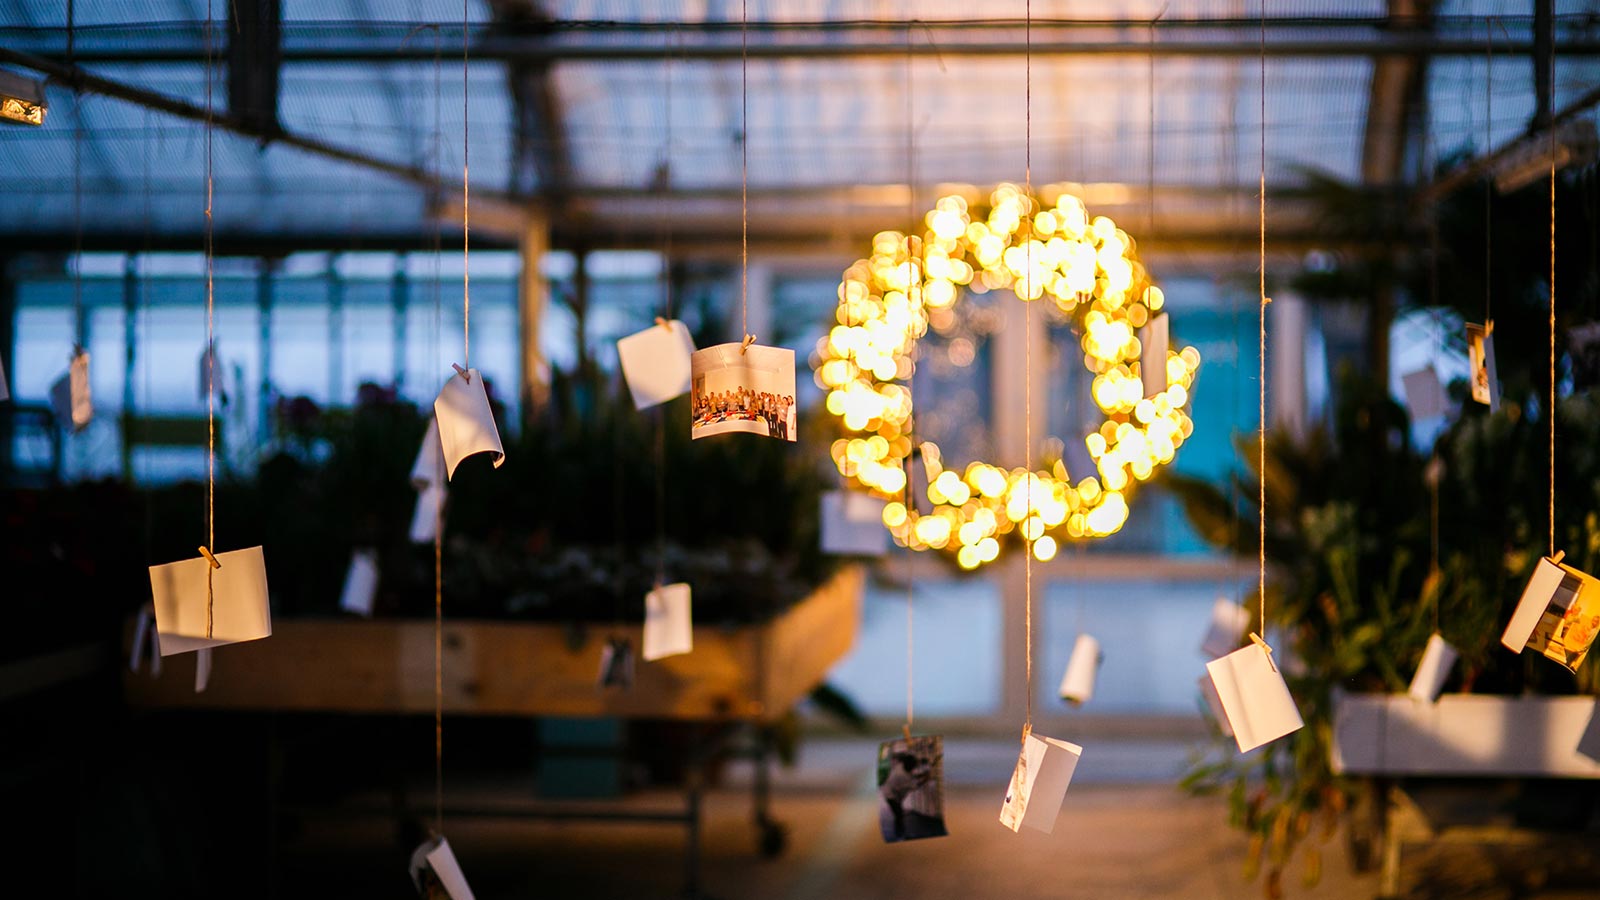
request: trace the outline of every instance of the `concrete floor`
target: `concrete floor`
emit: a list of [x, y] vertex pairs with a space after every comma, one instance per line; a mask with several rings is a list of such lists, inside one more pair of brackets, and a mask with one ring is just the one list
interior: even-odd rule
[[[1261, 887], [1241, 876], [1246, 841], [1226, 824], [1222, 799], [1188, 797], [1172, 785], [1188, 749], [1183, 743], [1098, 741], [1086, 752], [1053, 833], [1010, 833], [996, 819], [1017, 750], [1012, 739], [952, 739], [946, 749], [948, 837], [886, 846], [876, 830], [875, 740], [813, 738], [805, 744], [801, 765], [778, 773], [773, 811], [789, 828], [788, 852], [773, 861], [759, 858], [750, 821], [747, 768], [734, 767], [706, 800], [702, 886], [706, 897], [817, 900], [828, 898], [1190, 898], [1202, 900], [1261, 897]], [[446, 822], [446, 832], [480, 900], [543, 897], [626, 898], [680, 898], [684, 882], [681, 826], [470, 820]], [[405, 888], [403, 861], [396, 863], [392, 827], [383, 821], [313, 823], [281, 847], [286, 875], [310, 896], [374, 896]], [[1341, 839], [1325, 846], [1324, 878], [1315, 891], [1301, 888], [1297, 871], [1286, 881], [1287, 897], [1371, 898], [1376, 879], [1351, 873]], [[455, 786], [451, 800], [491, 803], [508, 793], [505, 786]], [[632, 796], [623, 804], [631, 809], [674, 809], [681, 795], [664, 792]]]

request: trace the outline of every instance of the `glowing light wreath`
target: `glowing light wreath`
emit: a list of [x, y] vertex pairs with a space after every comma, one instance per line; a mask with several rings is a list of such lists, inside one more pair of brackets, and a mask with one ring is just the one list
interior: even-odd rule
[[[1163, 306], [1164, 297], [1137, 258], [1133, 240], [1104, 215], [1090, 219], [1081, 199], [1063, 190], [1049, 209], [1015, 185], [1003, 184], [992, 193], [986, 210], [959, 195], [944, 196], [924, 218], [926, 229], [920, 237], [885, 231], [875, 236], [871, 255], [846, 269], [838, 289], [837, 322], [814, 355], [815, 374], [846, 436], [832, 442], [831, 458], [852, 486], [888, 500], [882, 519], [899, 545], [952, 552], [963, 569], [974, 569], [999, 557], [1003, 540], [1014, 533], [1033, 541], [1037, 559], [1052, 559], [1062, 540], [1099, 538], [1118, 532], [1127, 519], [1129, 490], [1172, 459], [1194, 426], [1186, 411], [1200, 356], [1192, 346], [1166, 355], [1166, 390], [1147, 400], [1141, 378], [1141, 345], [1135, 331]], [[1046, 459], [1044, 470], [1006, 469], [981, 461], [947, 469], [935, 443], [921, 441], [931, 513], [921, 514], [902, 503], [914, 424], [911, 394], [901, 382], [911, 375], [917, 340], [927, 333], [930, 310], [953, 307], [966, 291], [983, 292], [1008, 289], [1024, 302], [1047, 299], [1078, 328], [1086, 368], [1093, 373], [1092, 395], [1105, 420], [1084, 438], [1095, 473], [1069, 473], [1061, 459]]]

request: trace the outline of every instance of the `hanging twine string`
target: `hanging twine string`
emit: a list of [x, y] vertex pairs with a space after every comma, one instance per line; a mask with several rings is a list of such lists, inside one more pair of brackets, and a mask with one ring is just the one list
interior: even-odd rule
[[[1492, 212], [1494, 189], [1493, 178], [1485, 178], [1484, 200], [1485, 204], [1484, 253], [1484, 322], [1486, 329], [1492, 321], [1492, 293], [1491, 266], [1493, 242], [1492, 235]], [[1485, 70], [1485, 124], [1484, 153], [1490, 153], [1493, 147], [1492, 36], [1494, 19], [1486, 17]]]
[[[922, 305], [922, 272], [914, 238], [921, 230], [917, 215], [916, 189], [913, 57], [913, 19], [905, 31], [906, 52], [904, 64], [906, 104], [906, 146], [908, 226], [906, 246], [910, 279], [907, 348], [908, 373], [905, 383], [909, 408], [914, 409], [913, 383], [915, 376], [916, 316]], [[903, 729], [904, 736], [909, 742], [914, 721], [914, 599], [916, 551], [907, 553], [906, 589], [906, 717]], [[915, 508], [914, 461], [916, 442], [914, 435], [914, 422], [908, 421], [906, 432], [914, 452], [906, 456], [904, 502], [908, 515]]]
[[741, 175], [741, 333], [743, 340], [741, 353], [751, 342], [748, 324], [748, 291], [749, 283], [748, 260], [748, 156], [749, 134], [748, 103], [748, 0], [741, 0], [741, 128], [740, 133]]
[[1258, 394], [1258, 581], [1259, 623], [1263, 637], [1266, 631], [1266, 562], [1265, 547], [1266, 525], [1266, 400], [1267, 396], [1266, 373], [1266, 308], [1270, 301], [1265, 292], [1266, 202], [1266, 86], [1265, 15], [1263, 6], [1260, 35], [1259, 74], [1260, 78], [1259, 139], [1260, 158], [1258, 208], [1259, 241], [1258, 280], [1259, 301]]
[[[658, 322], [665, 326], [672, 321], [672, 297], [671, 270], [673, 230], [667, 195], [671, 185], [673, 132], [673, 53], [669, 52], [665, 66], [665, 133], [660, 185], [659, 212], [663, 246], [661, 264], [661, 310]], [[654, 459], [655, 465], [655, 518], [657, 553], [655, 585], [660, 588], [665, 582], [666, 533], [665, 516], [666, 505], [665, 494], [666, 461], [665, 454], [665, 406], [659, 404], [655, 411]], [[669, 33], [669, 47], [675, 52], [677, 41], [675, 30]]]
[[214, 319], [214, 260], [215, 254], [213, 204], [214, 194], [213, 175], [213, 120], [214, 30], [212, 3], [208, 0], [205, 33], [206, 56], [205, 89], [206, 120], [204, 134], [205, 176], [205, 250], [206, 289], [205, 296], [206, 344], [205, 386], [207, 410], [206, 507], [207, 543], [201, 550], [207, 561], [207, 614], [206, 637], [212, 639], [214, 630], [214, 603], [213, 574], [218, 565], [211, 552], [215, 545], [215, 481], [216, 455]]
[[[1031, 732], [1034, 700], [1033, 677], [1033, 576], [1032, 572], [1034, 541], [1030, 535], [1033, 512], [1032, 494], [1034, 481], [1031, 460], [1032, 448], [1032, 389], [1033, 371], [1031, 361], [1033, 334], [1032, 302], [1023, 297], [1025, 306], [1025, 346], [1024, 350], [1025, 418], [1024, 428], [1025, 444], [1023, 456], [1027, 510], [1023, 536], [1026, 548], [1024, 567], [1025, 593], [1025, 657], [1026, 711], [1024, 738]], [[1027, 1], [1025, 12], [1025, 194], [1030, 226], [1032, 221], [1031, 154], [1031, 0]], [[1032, 227], [1027, 232], [1027, 270], [1025, 290], [1031, 296], [1034, 276], [1032, 253]]]
[[470, 116], [470, 0], [463, 0], [463, 29], [462, 50], [463, 72], [462, 76], [463, 90], [463, 196], [462, 200], [463, 228], [463, 366], [470, 372], [470, 276], [469, 257], [470, 235]]
[[[1553, 557], [1556, 551], [1555, 534], [1556, 529], [1555, 508], [1556, 469], [1555, 464], [1555, 433], [1557, 409], [1556, 356], [1556, 190], [1557, 165], [1556, 129], [1551, 123], [1549, 127], [1550, 159], [1549, 190], [1549, 372], [1548, 449], [1549, 470], [1548, 509], [1548, 553]], [[1554, 84], [1554, 54], [1552, 51], [1548, 64], [1551, 84]]]

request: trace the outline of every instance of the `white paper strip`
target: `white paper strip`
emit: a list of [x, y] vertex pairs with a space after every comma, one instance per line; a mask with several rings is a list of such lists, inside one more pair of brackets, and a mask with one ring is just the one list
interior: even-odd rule
[[829, 554], [868, 556], [882, 556], [888, 551], [888, 532], [882, 522], [883, 501], [857, 491], [827, 491], [820, 496], [820, 545], [822, 552]]
[[1154, 398], [1168, 389], [1167, 363], [1170, 341], [1170, 322], [1167, 314], [1163, 312], [1153, 315], [1138, 333], [1141, 346], [1140, 359], [1141, 378], [1145, 398]]
[[369, 618], [373, 611], [379, 576], [376, 551], [368, 549], [353, 551], [340, 599], [340, 608], [344, 611]]
[[[257, 547], [214, 554], [221, 567], [213, 570], [203, 557], [150, 567], [153, 602], [162, 656], [268, 637], [272, 633], [263, 550]], [[210, 589], [214, 598], [212, 636], [207, 638], [208, 569], [211, 573]]]
[[443, 485], [447, 479], [437, 417], [430, 417], [427, 429], [421, 442], [411, 470], [410, 477], [413, 487], [420, 491], [435, 486]]
[[1098, 669], [1101, 661], [1101, 647], [1094, 637], [1085, 633], [1077, 637], [1058, 691], [1061, 698], [1075, 704], [1086, 703], [1092, 698]]
[[678, 583], [659, 587], [646, 595], [642, 655], [647, 662], [671, 656], [692, 652], [693, 638], [690, 586], [686, 583]]
[[1489, 406], [1492, 413], [1499, 410], [1500, 403], [1500, 393], [1492, 334], [1492, 322], [1485, 325], [1466, 323], [1468, 343], [1470, 392], [1473, 400]]
[[625, 337], [618, 341], [618, 354], [624, 376], [637, 409], [649, 408], [687, 393], [691, 386], [691, 358], [695, 348], [688, 328], [681, 321], [673, 320]]
[[449, 377], [434, 403], [435, 416], [448, 478], [453, 478], [454, 472], [462, 460], [469, 456], [485, 452], [494, 454], [494, 465], [497, 469], [504, 463], [504, 451], [481, 375], [475, 368]]
[[159, 677], [161, 670], [161, 657], [158, 643], [156, 639], [153, 603], [147, 602], [141, 608], [136, 618], [135, 629], [129, 659], [129, 670], [137, 674], [143, 668], [144, 660], [148, 657], [152, 677]]
[[212, 671], [213, 663], [212, 648], [206, 647], [198, 650], [195, 658], [196, 666], [194, 686], [194, 693], [204, 692], [207, 688]]
[[1430, 636], [1407, 693], [1414, 699], [1421, 702], [1434, 702], [1438, 697], [1458, 656], [1457, 651], [1437, 632]]
[[1211, 614], [1210, 625], [1200, 648], [1203, 656], [1208, 660], [1223, 656], [1239, 648], [1251, 623], [1252, 614], [1246, 607], [1225, 597], [1218, 597], [1214, 603]]
[[695, 439], [732, 432], [750, 433], [792, 442], [797, 441], [794, 354], [790, 349], [756, 345], [743, 348], [740, 343], [727, 343], [695, 351], [691, 359], [692, 376], [691, 437]]
[[1444, 390], [1436, 371], [1431, 365], [1423, 369], [1402, 375], [1404, 394], [1409, 413], [1413, 421], [1418, 421], [1441, 417], [1446, 414], [1447, 403]]
[[1082, 751], [1083, 747], [1068, 742], [1029, 733], [1026, 738], [1004, 800], [999, 819], [1001, 823], [1015, 832], [1025, 825], [1048, 834], [1052, 830]]
[[1258, 644], [1252, 644], [1206, 664], [1240, 751], [1246, 752], [1299, 729], [1304, 724], [1281, 674], [1274, 666], [1266, 650]]
[[436, 887], [442, 889], [451, 900], [475, 900], [473, 893], [467, 882], [448, 842], [443, 836], [428, 839], [415, 850], [410, 861], [410, 873], [416, 890], [426, 900], [432, 900], [435, 896], [429, 888]]
[[442, 485], [425, 488], [418, 495], [408, 534], [411, 543], [432, 543], [436, 538], [440, 524], [440, 518], [447, 496], [447, 488]]
[[1233, 737], [1234, 733], [1212, 678], [1209, 673], [1198, 679], [1198, 685], [1203, 698], [1212, 716], [1216, 721], [1224, 736]]

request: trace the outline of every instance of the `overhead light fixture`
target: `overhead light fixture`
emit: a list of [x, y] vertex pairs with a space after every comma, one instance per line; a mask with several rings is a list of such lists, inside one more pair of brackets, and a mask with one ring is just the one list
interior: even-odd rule
[[7, 70], [0, 70], [0, 120], [35, 126], [42, 126], [47, 108], [44, 82], [26, 77]]
[[1555, 126], [1553, 138], [1549, 130], [1528, 136], [1509, 147], [1495, 163], [1492, 172], [1497, 191], [1503, 194], [1513, 192], [1540, 179], [1549, 177], [1552, 167], [1558, 170], [1569, 166], [1586, 164], [1594, 160], [1600, 150], [1600, 142], [1594, 121], [1586, 119], [1572, 119]]

